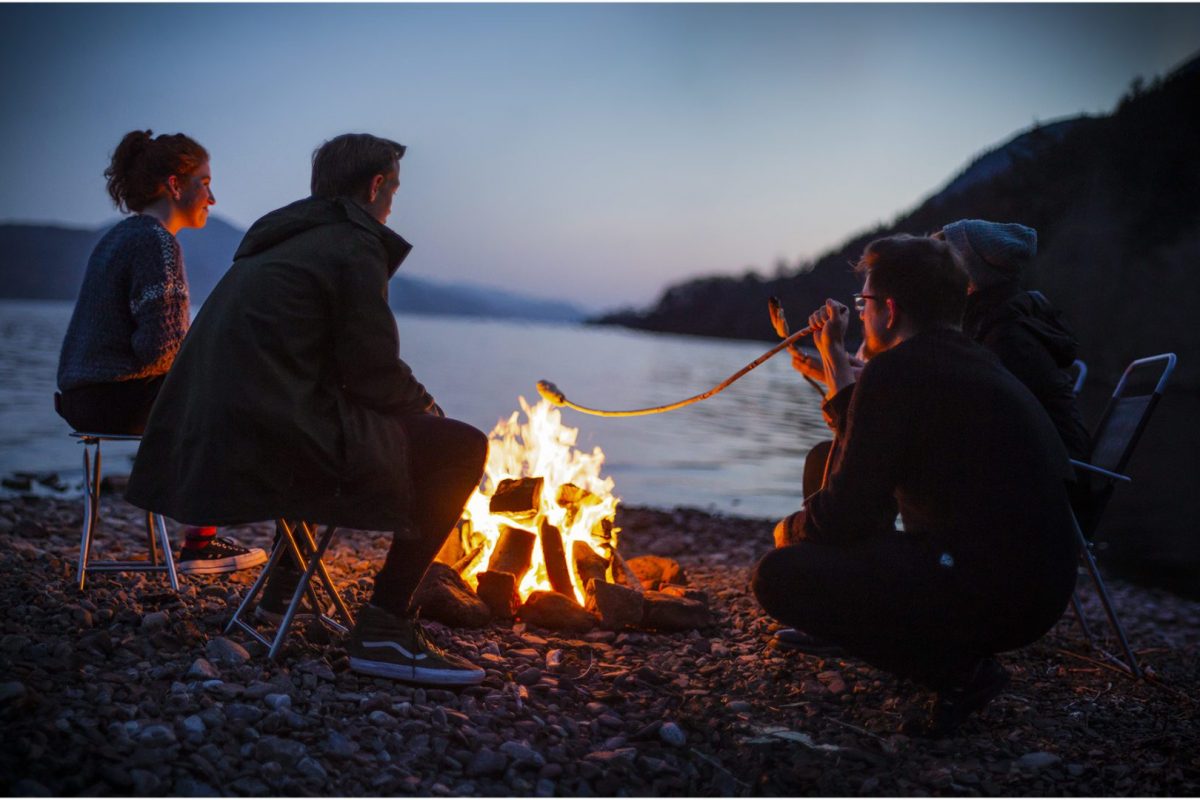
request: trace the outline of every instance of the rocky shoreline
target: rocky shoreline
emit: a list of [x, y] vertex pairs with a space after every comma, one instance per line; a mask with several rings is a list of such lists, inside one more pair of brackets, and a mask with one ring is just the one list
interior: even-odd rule
[[[487, 667], [485, 684], [459, 692], [414, 687], [351, 674], [341, 641], [314, 629], [293, 636], [277, 663], [267, 663], [259, 646], [221, 632], [235, 601], [247, 590], [257, 571], [207, 578], [184, 577], [177, 596], [161, 576], [97, 575], [82, 594], [73, 586], [82, 505], [77, 499], [19, 496], [0, 501], [0, 788], [8, 795], [493, 795], [574, 796], [717, 795], [1194, 795], [1200, 793], [1200, 735], [1196, 698], [1200, 693], [1200, 604], [1163, 592], [1115, 582], [1110, 587], [1151, 678], [1135, 681], [1097, 660], [1069, 613], [1043, 641], [1001, 658], [1013, 674], [1011, 687], [956, 737], [930, 743], [895, 733], [902, 717], [928, 701], [927, 693], [854, 660], [823, 659], [775, 649], [769, 642], [774, 623], [762, 616], [747, 588], [753, 561], [770, 547], [771, 522], [685, 510], [621, 509], [621, 553], [668, 556], [684, 565], [691, 586], [708, 594], [715, 623], [700, 631], [560, 634], [517, 622], [470, 629], [427, 624], [435, 640]], [[381, 533], [341, 531], [327, 561], [352, 608], [366, 597], [389, 540]], [[94, 552], [108, 558], [122, 543], [133, 556], [142, 544], [139, 513], [110, 494], [103, 499], [105, 527]], [[272, 527], [263, 523], [227, 531], [244, 542], [269, 546]], [[1100, 605], [1081, 583], [1085, 605], [1099, 629]]]

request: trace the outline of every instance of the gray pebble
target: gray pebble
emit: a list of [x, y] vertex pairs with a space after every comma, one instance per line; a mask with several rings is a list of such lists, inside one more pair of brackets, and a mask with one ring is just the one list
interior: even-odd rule
[[265, 696], [264, 701], [267, 706], [274, 710], [278, 710], [291, 707], [291, 697], [286, 694], [271, 693]]
[[327, 737], [324, 744], [324, 751], [330, 755], [341, 758], [350, 758], [359, 750], [359, 746], [355, 743], [340, 733], [332, 730]]
[[1039, 770], [1057, 764], [1061, 762], [1061, 758], [1055, 754], [1043, 751], [1038, 751], [1025, 754], [1016, 761], [1016, 767], [1028, 770]]
[[730, 710], [736, 713], [750, 713], [753, 709], [751, 704], [745, 701], [739, 700], [729, 701], [727, 706]]
[[152, 772], [141, 769], [133, 769], [130, 774], [132, 781], [134, 794], [140, 796], [153, 796], [161, 794], [162, 780]]
[[204, 658], [197, 658], [192, 664], [185, 677], [200, 680], [208, 680], [220, 678], [220, 672], [211, 662]]
[[306, 756], [299, 761], [296, 766], [296, 770], [304, 777], [311, 780], [323, 782], [328, 778], [328, 774], [321, 764], [313, 758]]
[[141, 619], [141, 627], [148, 631], [158, 630], [166, 627], [169, 621], [169, 615], [167, 611], [156, 611], [145, 614]]
[[687, 740], [686, 734], [675, 722], [665, 722], [659, 729], [658, 733], [661, 739], [667, 744], [674, 747], [683, 747]]
[[238, 664], [247, 662], [250, 658], [249, 652], [241, 645], [225, 637], [218, 637], [209, 641], [206, 646], [205, 651], [208, 658], [219, 663]]
[[538, 752], [524, 743], [513, 741], [506, 741], [499, 748], [500, 752], [519, 764], [528, 764], [540, 768], [546, 764], [545, 758]]
[[254, 753], [256, 759], [260, 762], [274, 761], [284, 766], [291, 766], [307, 755], [307, 750], [301, 742], [274, 736], [267, 736], [256, 742]]
[[138, 742], [143, 745], [151, 747], [159, 747], [168, 746], [176, 743], [177, 739], [173, 730], [165, 724], [158, 723], [149, 725], [140, 731], [137, 735]]
[[23, 683], [16, 681], [11, 681], [0, 684], [0, 703], [4, 703], [22, 698], [26, 692], [26, 688]]
[[186, 734], [199, 736], [206, 732], [207, 727], [203, 719], [197, 715], [192, 715], [185, 718], [181, 723], [181, 727]]

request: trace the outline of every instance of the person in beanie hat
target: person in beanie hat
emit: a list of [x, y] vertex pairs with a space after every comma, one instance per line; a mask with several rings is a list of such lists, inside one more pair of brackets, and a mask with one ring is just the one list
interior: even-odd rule
[[[949, 224], [932, 237], [946, 241], [956, 249], [970, 278], [967, 303], [963, 319], [963, 332], [995, 354], [1004, 366], [1028, 388], [1046, 410], [1072, 458], [1088, 461], [1091, 454], [1091, 440], [1078, 408], [1071, 374], [1067, 371], [1077, 356], [1078, 342], [1055, 307], [1040, 292], [1022, 290], [1021, 281], [1037, 253], [1037, 231], [1020, 223], [1003, 223], [967, 218]], [[1092, 503], [1091, 483], [1082, 475], [1070, 488], [1072, 504], [1086, 531]]]

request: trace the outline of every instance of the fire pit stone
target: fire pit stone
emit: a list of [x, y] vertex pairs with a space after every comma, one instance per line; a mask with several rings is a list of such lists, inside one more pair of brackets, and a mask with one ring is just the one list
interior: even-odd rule
[[524, 622], [549, 630], [583, 632], [591, 630], [596, 624], [595, 616], [580, 606], [571, 598], [558, 592], [548, 591], [533, 591], [519, 610], [519, 615]]
[[644, 602], [642, 594], [627, 587], [594, 579], [588, 582], [586, 609], [599, 615], [602, 627], [612, 630], [619, 630], [629, 627], [637, 626], [641, 621], [644, 613]]
[[644, 612], [641, 622], [641, 627], [662, 632], [680, 631], [706, 627], [712, 623], [711, 613], [707, 605], [699, 601], [657, 591], [647, 591], [644, 596]]
[[453, 627], [477, 628], [487, 625], [491, 618], [491, 610], [471, 589], [464, 579], [450, 565], [434, 562], [430, 567], [413, 597], [411, 605], [414, 609], [419, 607], [421, 617], [434, 620]]
[[686, 575], [681, 565], [673, 559], [654, 555], [644, 555], [628, 559], [627, 564], [646, 589], [656, 590], [665, 584], [687, 585]]

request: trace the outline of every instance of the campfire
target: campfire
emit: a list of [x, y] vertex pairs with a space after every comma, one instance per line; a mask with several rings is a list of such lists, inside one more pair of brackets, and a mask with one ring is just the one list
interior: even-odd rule
[[[530, 406], [523, 397], [518, 399], [527, 421], [520, 423], [521, 411], [498, 423], [491, 433], [489, 454], [482, 486], [468, 500], [461, 522], [437, 558], [459, 575], [486, 606], [492, 618], [509, 619], [517, 616], [545, 627], [587, 629], [598, 622], [609, 627], [646, 626], [649, 607], [657, 602], [661, 607], [699, 604], [706, 620], [707, 608], [684, 590], [683, 572], [675, 562], [650, 556], [624, 561], [617, 548], [619, 530], [614, 523], [618, 502], [612, 479], [600, 475], [605, 456], [598, 446], [589, 453], [575, 449], [579, 430], [563, 425], [561, 412], [546, 400]], [[690, 628], [702, 618], [691, 607]]]

